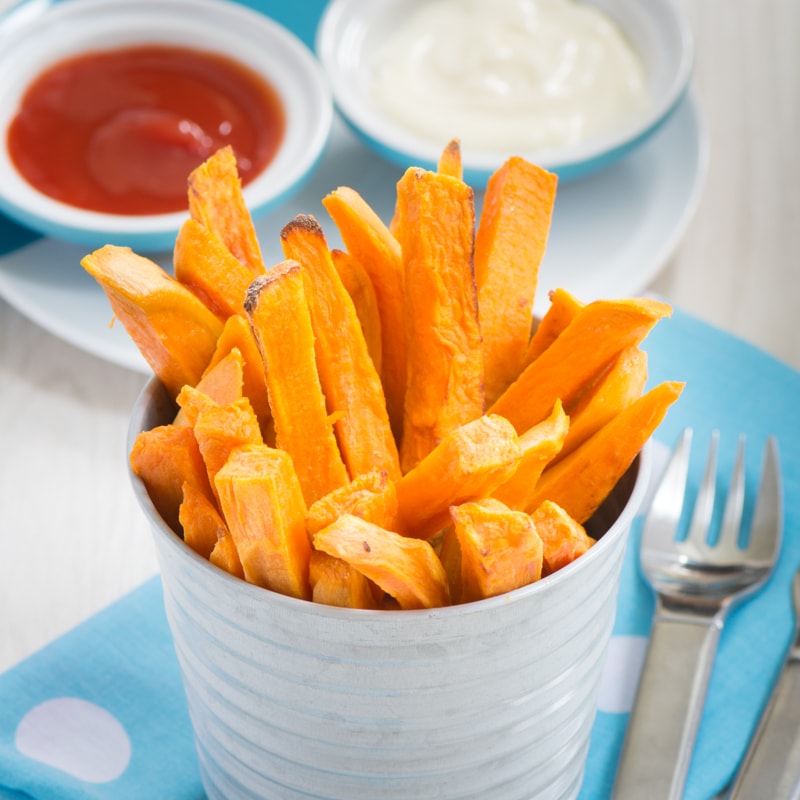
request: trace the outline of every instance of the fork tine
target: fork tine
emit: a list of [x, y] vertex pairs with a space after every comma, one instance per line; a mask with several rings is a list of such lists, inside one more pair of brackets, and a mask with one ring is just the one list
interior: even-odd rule
[[692, 428], [686, 428], [682, 433], [672, 452], [661, 476], [646, 517], [644, 534], [651, 540], [660, 540], [671, 549], [674, 547], [676, 509], [678, 513], [683, 503], [686, 485], [692, 437]]
[[745, 435], [740, 435], [738, 443], [736, 458], [724, 510], [719, 535], [717, 548], [719, 552], [719, 558], [729, 558], [734, 559], [740, 556], [740, 539], [745, 493], [746, 478], [745, 461]]
[[769, 437], [765, 448], [759, 488], [756, 500], [748, 546], [745, 551], [749, 557], [768, 563], [772, 562], [779, 548], [782, 534], [783, 514], [782, 485], [778, 444], [775, 437]]
[[685, 541], [693, 549], [698, 551], [697, 555], [707, 547], [707, 539], [714, 508], [716, 489], [717, 463], [717, 457], [719, 437], [719, 431], [713, 430], [711, 437], [705, 469], [701, 484], [696, 499], [691, 521]]

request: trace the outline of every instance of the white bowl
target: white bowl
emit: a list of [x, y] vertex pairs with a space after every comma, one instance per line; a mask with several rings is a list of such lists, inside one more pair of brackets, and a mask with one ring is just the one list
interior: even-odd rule
[[285, 113], [286, 128], [278, 152], [263, 172], [244, 188], [245, 199], [254, 218], [278, 205], [301, 186], [317, 164], [329, 138], [334, 108], [326, 79], [314, 55], [296, 36], [270, 19], [239, 4], [217, 0], [138, 0], [129, 3], [110, 0], [72, 0], [61, 3], [38, 2], [26, 3], [0, 20], [0, 132], [4, 145], [0, 149], [0, 210], [24, 225], [46, 235], [94, 247], [110, 243], [130, 246], [138, 251], [171, 249], [186, 212], [138, 216], [86, 211], [55, 200], [34, 189], [16, 170], [5, 147], [6, 132], [24, 91], [44, 69], [64, 59], [85, 52], [139, 44], [171, 44], [216, 53], [238, 61], [263, 77], [279, 93]]
[[[646, 101], [644, 109], [615, 129], [564, 147], [511, 153], [494, 150], [469, 149], [462, 140], [462, 155], [465, 180], [476, 188], [482, 187], [492, 172], [510, 155], [519, 155], [558, 174], [561, 181], [581, 177], [613, 163], [640, 145], [659, 128], [679, 103], [689, 84], [693, 59], [693, 39], [688, 23], [671, 0], [582, 0], [603, 11], [616, 22], [642, 60], [646, 76]], [[318, 55], [329, 77], [338, 110], [358, 135], [371, 147], [386, 158], [403, 167], [410, 165], [434, 168], [446, 142], [432, 142], [377, 108], [373, 98], [372, 69], [377, 53], [407, 16], [431, 0], [332, 0], [324, 14], [318, 30], [316, 45]], [[464, 139], [467, 133], [455, 131], [451, 135]]]
[[[591, 533], [600, 539], [589, 551], [559, 571], [529, 586], [487, 600], [424, 611], [365, 611], [335, 608], [277, 594], [230, 576], [193, 552], [157, 513], [141, 480], [132, 475], [136, 496], [150, 522], [163, 583], [165, 607], [185, 687], [205, 789], [209, 800], [323, 800], [401, 800], [475, 798], [486, 800], [574, 799], [580, 789], [605, 654], [614, 623], [619, 577], [631, 522], [642, 502], [648, 481], [649, 459], [647, 446], [592, 520]], [[129, 450], [139, 432], [174, 419], [175, 407], [160, 383], [151, 378], [134, 406], [129, 429]]]

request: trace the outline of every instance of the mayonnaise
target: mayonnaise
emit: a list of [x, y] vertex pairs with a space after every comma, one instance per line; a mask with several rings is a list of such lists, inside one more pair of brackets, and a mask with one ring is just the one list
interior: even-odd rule
[[511, 153], [536, 151], [576, 143], [619, 126], [647, 104], [644, 65], [616, 24], [598, 8], [573, 0], [432, 0], [415, 7], [377, 54], [373, 67], [375, 100], [386, 114], [419, 135], [438, 145], [459, 137], [463, 148]]

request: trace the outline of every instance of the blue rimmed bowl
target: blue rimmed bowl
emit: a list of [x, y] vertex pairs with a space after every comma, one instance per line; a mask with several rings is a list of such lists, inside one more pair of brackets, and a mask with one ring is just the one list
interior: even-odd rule
[[[644, 103], [617, 125], [571, 144], [543, 149], [518, 148], [514, 153], [558, 174], [561, 181], [581, 177], [610, 165], [634, 151], [659, 129], [682, 100], [691, 79], [694, 49], [691, 28], [672, 0], [581, 0], [603, 12], [615, 23], [642, 63], [645, 83]], [[433, 169], [447, 140], [435, 141], [386, 111], [376, 99], [375, 77], [377, 60], [392, 36], [410, 15], [433, 0], [386, 0], [377, 4], [371, 0], [333, 0], [326, 8], [318, 30], [316, 50], [330, 80], [336, 106], [346, 121], [367, 145], [398, 166], [415, 165]], [[469, 131], [453, 131], [445, 138], [460, 137], [465, 181], [479, 189], [510, 153], [508, 145], [469, 147]]]
[[264, 15], [239, 4], [222, 0], [138, 0], [134, 3], [122, 3], [111, 0], [71, 0], [59, 3], [32, 1], [15, 7], [0, 19], [0, 210], [16, 221], [44, 235], [94, 248], [109, 243], [129, 246], [138, 251], [170, 250], [186, 212], [139, 215], [111, 214], [81, 209], [47, 196], [29, 184], [15, 167], [7, 148], [6, 132], [29, 85], [46, 69], [66, 59], [90, 52], [137, 45], [173, 45], [213, 53], [236, 61], [262, 77], [278, 93], [285, 116], [285, 130], [279, 149], [265, 169], [244, 187], [245, 200], [255, 218], [277, 207], [300, 188], [316, 167], [329, 138], [333, 116], [333, 103], [326, 78], [313, 53], [292, 33]]

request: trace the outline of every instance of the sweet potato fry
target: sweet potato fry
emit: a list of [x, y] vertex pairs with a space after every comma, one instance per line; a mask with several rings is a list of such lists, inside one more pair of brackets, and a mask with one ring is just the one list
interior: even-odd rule
[[523, 512], [511, 510], [499, 501], [489, 498], [454, 506], [449, 510], [460, 549], [461, 570], [459, 603], [470, 602], [504, 593], [532, 583], [541, 577], [543, 560], [543, 544], [529, 515]]
[[227, 532], [218, 539], [209, 557], [209, 561], [219, 568], [240, 579], [244, 579], [244, 571], [233, 538], [229, 532]]
[[584, 306], [565, 330], [538, 358], [533, 361], [489, 409], [490, 413], [503, 415], [512, 422], [519, 432], [523, 432], [539, 422], [549, 413], [558, 398], [567, 410], [596, 377], [604, 371], [623, 349], [639, 343], [660, 319], [671, 314], [671, 307], [665, 303], [646, 298], [595, 301]]
[[246, 291], [253, 278], [253, 271], [234, 256], [214, 232], [190, 218], [184, 222], [178, 233], [173, 254], [174, 271], [176, 279], [194, 293], [210, 310], [223, 319], [235, 314], [244, 314], [243, 305]]
[[441, 154], [437, 164], [437, 170], [440, 174], [444, 174], [462, 180], [463, 178], [463, 167], [461, 153], [460, 140], [454, 137], [445, 147]]
[[396, 486], [400, 517], [406, 533], [411, 536], [428, 538], [448, 524], [450, 506], [489, 495], [513, 474], [522, 456], [522, 449], [512, 425], [502, 417], [487, 415], [465, 424], [447, 434], [429, 454], [397, 482]]
[[215, 504], [209, 498], [206, 492], [199, 490], [189, 482], [183, 482], [183, 497], [179, 512], [179, 517], [185, 543], [203, 558], [209, 559], [212, 552], [219, 539], [229, 531]]
[[375, 289], [365, 269], [350, 253], [335, 248], [331, 253], [333, 263], [347, 292], [353, 301], [368, 351], [378, 374], [381, 374], [382, 357], [381, 322]]
[[219, 406], [219, 403], [206, 393], [197, 387], [186, 385], [181, 389], [176, 400], [179, 408], [179, 412], [187, 425], [194, 426], [200, 413]]
[[165, 522], [176, 532], [181, 532], [179, 511], [183, 498], [183, 486], [187, 482], [210, 499], [214, 497], [204, 462], [192, 429], [186, 426], [164, 425], [140, 433], [136, 438], [129, 457], [131, 469], [143, 482], [154, 505]]
[[318, 550], [312, 550], [310, 555], [309, 574], [313, 601], [322, 604], [349, 608], [376, 609], [383, 594], [381, 590], [361, 572], [347, 562]]
[[523, 453], [518, 466], [512, 476], [492, 492], [492, 497], [502, 502], [511, 509], [525, 511], [529, 506], [530, 500], [536, 489], [536, 485], [544, 469], [553, 462], [561, 450], [570, 428], [570, 420], [564, 412], [561, 403], [557, 401], [550, 416], [542, 422], [534, 426], [518, 438]]
[[553, 464], [565, 457], [626, 407], [643, 394], [647, 378], [647, 357], [645, 352], [636, 346], [624, 349], [609, 368], [584, 394], [570, 410], [570, 425], [563, 446], [553, 460]]
[[[224, 358], [207, 368], [197, 385], [195, 389], [218, 404], [223, 405], [234, 402], [243, 397], [243, 359], [239, 350], [234, 347]], [[180, 425], [189, 425], [193, 424], [183, 408], [179, 408], [173, 424]]]
[[520, 373], [530, 336], [534, 295], [537, 287], [539, 269], [546, 247], [555, 199], [557, 179], [553, 174], [516, 156], [507, 160], [489, 179], [476, 235], [474, 260], [484, 361], [486, 402], [489, 406]]
[[242, 394], [248, 398], [259, 421], [265, 443], [273, 445], [275, 437], [268, 397], [264, 363], [250, 323], [244, 315], [236, 314], [227, 319], [217, 342], [217, 346], [209, 364], [209, 369], [224, 358], [234, 349], [238, 350], [243, 357], [242, 380]]
[[329, 492], [347, 483], [348, 477], [334, 434], [332, 421], [329, 417], [316, 366], [314, 337], [300, 265], [295, 261], [284, 261], [255, 280], [248, 291], [245, 306], [263, 358], [277, 445], [291, 455], [307, 504], [312, 503]]
[[150, 259], [137, 255], [128, 248], [107, 245], [82, 258], [81, 264], [98, 282], [107, 296], [116, 318], [120, 320], [145, 359], [170, 394], [175, 397], [184, 384], [194, 385], [198, 382], [214, 351], [223, 323], [190, 291]]
[[245, 202], [234, 153], [230, 146], [224, 146], [191, 173], [188, 180], [188, 204], [191, 218], [218, 236], [234, 257], [249, 268], [254, 276], [262, 274], [265, 270], [260, 247], [250, 213]]
[[584, 305], [564, 289], [559, 288], [549, 292], [550, 305], [530, 339], [523, 362], [526, 367], [547, 349], [566, 328]]
[[[224, 464], [232, 451], [244, 445], [263, 443], [259, 425], [248, 399], [244, 398], [225, 405], [219, 405], [213, 402], [198, 409], [192, 427], [196, 439], [205, 464], [212, 490], [215, 490], [215, 475]], [[179, 396], [179, 402], [183, 408], [188, 407], [187, 396], [202, 394], [189, 387], [184, 387]], [[193, 414], [189, 411], [188, 415], [191, 419]]]
[[406, 379], [407, 350], [404, 323], [404, 305], [403, 266], [400, 245], [381, 219], [356, 191], [348, 187], [339, 187], [324, 198], [322, 202], [336, 225], [348, 252], [363, 266], [374, 288], [381, 324], [381, 376], [388, 413], [397, 442], [401, 438]]
[[596, 541], [588, 535], [583, 527], [573, 519], [556, 503], [546, 500], [531, 513], [530, 517], [543, 544], [543, 574], [550, 574], [562, 568], [587, 551]]
[[305, 528], [305, 505], [301, 488], [290, 457], [286, 452], [263, 445], [245, 445], [234, 450], [222, 468], [216, 473], [215, 484], [223, 514], [236, 547], [247, 581], [283, 594], [309, 600], [311, 595], [308, 577], [310, 545]]
[[334, 490], [311, 505], [307, 512], [306, 521], [307, 530], [311, 536], [346, 513], [359, 517], [389, 530], [402, 533], [400, 522], [396, 489], [394, 483], [389, 480], [385, 472], [371, 472], [360, 475], [346, 485]]
[[315, 534], [313, 538], [314, 547], [349, 563], [398, 601], [402, 609], [431, 608], [449, 605], [450, 600], [446, 576], [440, 562], [429, 542], [408, 538], [351, 515], [344, 515], [335, 522]]
[[557, 503], [578, 523], [584, 524], [599, 506], [626, 471], [649, 437], [662, 420], [669, 408], [679, 397], [683, 388], [683, 383], [667, 381], [656, 386], [622, 411], [568, 456], [545, 471], [539, 480], [528, 511], [536, 508], [547, 499]]
[[398, 450], [391, 429], [381, 382], [371, 358], [353, 305], [335, 269], [322, 229], [312, 216], [299, 215], [281, 230], [281, 239], [286, 257], [298, 261], [302, 266], [313, 331], [316, 338], [317, 367], [329, 410], [335, 419], [334, 425], [340, 449], [351, 479], [365, 472], [384, 469], [390, 479], [395, 480], [400, 474]]
[[398, 185], [398, 205], [405, 223], [400, 230], [404, 266], [405, 314], [408, 354], [401, 461], [405, 473], [426, 456], [449, 431], [481, 416], [484, 410], [483, 363], [476, 294], [472, 266], [474, 234], [474, 210], [472, 190], [460, 180], [428, 171], [413, 168], [406, 171]]
[[450, 523], [444, 530], [438, 550], [440, 561], [443, 566], [447, 578], [451, 603], [456, 604], [461, 602], [461, 548], [454, 528]]

